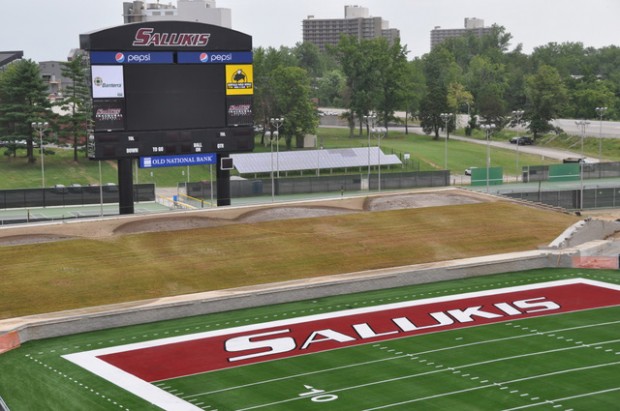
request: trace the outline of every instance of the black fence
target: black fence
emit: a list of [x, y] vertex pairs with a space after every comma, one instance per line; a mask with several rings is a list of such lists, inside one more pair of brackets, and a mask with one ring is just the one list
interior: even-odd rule
[[[0, 191], [0, 209], [42, 207], [65, 206], [79, 206], [106, 203], [119, 203], [119, 197], [118, 186], [114, 185], [106, 185], [102, 187], [98, 186], [57, 186], [53, 188], [45, 189], [28, 189], [6, 190]], [[155, 201], [155, 188], [154, 184], [138, 184], [134, 186], [134, 200], [138, 202]]]
[[608, 208], [616, 208], [620, 207], [620, 188], [598, 188], [593, 188], [575, 189], [559, 191], [547, 191], [514, 193], [505, 193], [502, 195], [512, 198], [516, 198], [529, 201], [536, 202], [556, 207], [560, 207], [566, 209], [585, 209]]
[[[449, 171], [430, 171], [426, 172], [390, 173], [382, 174], [380, 182], [378, 174], [366, 175], [347, 175], [304, 177], [282, 177], [278, 178], [231, 180], [231, 198], [266, 196], [273, 194], [280, 195], [304, 194], [338, 192], [357, 192], [365, 190], [390, 190], [423, 187], [434, 187], [447, 186], [451, 183]], [[183, 184], [179, 186], [185, 189], [188, 196], [200, 199], [207, 199], [217, 196], [215, 183], [212, 188], [210, 180], [201, 182]]]
[[[606, 163], [590, 163], [582, 164], [583, 180], [592, 179], [613, 178], [620, 177], [620, 162], [608, 162]], [[527, 166], [522, 168], [522, 181], [524, 182], [549, 181], [549, 169], [554, 165], [540, 165], [538, 166]]]

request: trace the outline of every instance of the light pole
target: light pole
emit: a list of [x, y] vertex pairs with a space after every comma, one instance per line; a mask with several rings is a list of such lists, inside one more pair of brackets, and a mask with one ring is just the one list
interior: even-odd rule
[[372, 129], [373, 134], [375, 134], [377, 138], [378, 146], [377, 154], [378, 156], [378, 191], [381, 191], [381, 153], [380, 144], [381, 138], [383, 138], [387, 132], [386, 128], [381, 127], [377, 127]]
[[444, 152], [444, 166], [445, 170], [448, 170], [448, 147], [449, 131], [448, 127], [450, 118], [452, 117], [452, 113], [441, 113], [440, 115], [441, 119], [445, 122], [445, 126], [446, 134]]
[[[370, 153], [371, 141], [371, 133], [369, 129], [368, 134], [368, 177], [367, 175], [368, 183], [368, 188], [370, 191], [370, 184], [371, 164], [371, 157]], [[374, 129], [374, 124], [376, 117], [377, 116], [372, 113], [368, 115], [365, 115], [364, 117], [366, 124], [371, 130]]]
[[[517, 128], [519, 126], [521, 119], [524, 114], [524, 110], [514, 110], [513, 112], [512, 110], [512, 115], [516, 124]], [[519, 175], [520, 177], [521, 173], [519, 169], [519, 139], [517, 139], [516, 158], [516, 164], [517, 182], [519, 179]]]
[[602, 120], [607, 110], [607, 107], [596, 107], [595, 110], [597, 114], [599, 117], [599, 163], [602, 162]]
[[279, 178], [279, 128], [282, 126], [284, 119], [283, 117], [279, 117], [277, 118], [271, 118], [270, 121], [271, 125], [276, 128], [276, 130], [273, 134], [273, 135], [276, 139], [276, 151], [277, 149], [276, 158], [276, 170], [277, 178]]
[[580, 210], [583, 210], [584, 189], [583, 182], [583, 166], [584, 162], [583, 153], [583, 148], [586, 129], [590, 122], [586, 120], [575, 121], [575, 124], [580, 127], [581, 133], [581, 158], [579, 162], [580, 168], [580, 202], [579, 206]]
[[274, 169], [273, 136], [274, 132], [273, 134], [271, 131], [266, 131], [265, 135], [269, 137], [270, 145], [271, 168], [270, 176], [271, 180], [271, 188], [272, 202], [276, 201], [275, 200], [274, 179]]
[[485, 129], [487, 144], [487, 148], [486, 171], [486, 192], [489, 193], [489, 187], [490, 171], [489, 173], [490, 165], [490, 136], [494, 129], [495, 129], [495, 125], [492, 123], [488, 124], [483, 124], [480, 126], [484, 131]]
[[48, 122], [32, 122], [31, 124], [32, 128], [38, 131], [40, 142], [41, 165], [42, 185], [43, 190], [45, 187], [44, 161], [43, 135], [49, 126]]
[[584, 154], [584, 145], [585, 131], [586, 127], [590, 124], [590, 122], [586, 120], [580, 120], [575, 122], [575, 123], [581, 130], [581, 156], [583, 160]]

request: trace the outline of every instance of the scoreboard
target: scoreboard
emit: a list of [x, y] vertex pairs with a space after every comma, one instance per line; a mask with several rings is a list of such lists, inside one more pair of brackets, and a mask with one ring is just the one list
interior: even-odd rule
[[80, 35], [81, 48], [89, 52], [93, 113], [93, 132], [88, 139], [88, 154], [91, 159], [115, 159], [205, 153], [224, 153], [250, 151], [254, 148], [253, 127], [253, 93], [254, 89], [252, 45], [251, 36], [222, 27], [193, 22], [163, 21], [130, 24]]

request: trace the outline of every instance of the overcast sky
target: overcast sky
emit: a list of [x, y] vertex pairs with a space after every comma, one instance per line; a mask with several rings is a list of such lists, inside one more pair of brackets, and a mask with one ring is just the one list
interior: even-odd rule
[[[217, 0], [217, 7], [231, 8], [233, 29], [252, 35], [254, 46], [293, 46], [302, 40], [302, 20], [313, 14], [317, 18], [344, 18], [344, 5], [352, 4], [367, 7], [372, 16], [379, 16], [390, 22], [390, 27], [400, 29], [402, 43], [407, 45], [411, 58], [423, 55], [430, 50], [430, 32], [436, 25], [445, 28], [463, 28], [465, 17], [476, 17], [484, 20], [486, 27], [495, 23], [504, 27], [513, 37], [511, 48], [521, 43], [528, 54], [536, 47], [552, 42], [581, 42], [586, 46], [598, 48], [611, 45], [620, 45], [620, 0], [592, 0], [586, 1], [550, 0], [274, 0]], [[3, 0], [0, 15], [0, 51], [23, 50], [25, 57], [36, 61], [65, 60], [69, 50], [79, 46], [79, 34], [99, 29], [122, 24], [122, 0]], [[176, 0], [161, 0], [162, 4], [171, 1], [176, 5]]]

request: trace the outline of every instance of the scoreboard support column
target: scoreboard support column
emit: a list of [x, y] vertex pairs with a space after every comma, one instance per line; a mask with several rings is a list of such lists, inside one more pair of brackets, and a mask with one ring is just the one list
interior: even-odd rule
[[216, 169], [216, 173], [217, 201], [217, 206], [227, 206], [231, 205], [230, 184], [230, 169], [222, 167], [222, 158], [228, 158], [230, 154], [219, 154], [218, 152], [217, 157]]
[[133, 214], [134, 212], [133, 174], [132, 159], [131, 158], [125, 158], [121, 159], [118, 159], [118, 171], [119, 193], [119, 214], [123, 215], [126, 214]]

